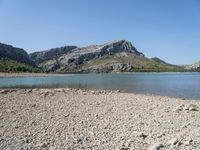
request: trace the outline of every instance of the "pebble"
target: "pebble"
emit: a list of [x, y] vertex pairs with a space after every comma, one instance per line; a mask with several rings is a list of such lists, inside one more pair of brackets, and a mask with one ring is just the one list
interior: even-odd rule
[[183, 144], [187, 146], [190, 146], [193, 141], [194, 140], [190, 139], [186, 141], [183, 143]]
[[178, 139], [176, 138], [172, 138], [168, 143], [168, 145], [176, 145], [178, 143]]
[[159, 143], [155, 143], [154, 145], [150, 146], [149, 150], [160, 150], [160, 148], [164, 147], [163, 144]]
[[192, 104], [188, 105], [185, 109], [185, 110], [194, 111], [198, 111], [198, 106], [194, 105], [195, 104]]
[[182, 111], [184, 110], [185, 105], [183, 104], [179, 105], [175, 110], [175, 112]]
[[142, 132], [141, 133], [137, 133], [139, 134], [136, 136], [141, 137], [144, 139], [148, 136]]
[[11, 110], [9, 109], [6, 110], [7, 113], [11, 113]]
[[122, 148], [119, 149], [121, 150], [128, 150], [130, 149], [126, 147], [122, 147]]
[[197, 108], [199, 107], [193, 104], [188, 104], [190, 105], [186, 106], [183, 104], [181, 105], [179, 105], [175, 110], [175, 112], [184, 111], [185, 110], [194, 111], [198, 111], [199, 108]]

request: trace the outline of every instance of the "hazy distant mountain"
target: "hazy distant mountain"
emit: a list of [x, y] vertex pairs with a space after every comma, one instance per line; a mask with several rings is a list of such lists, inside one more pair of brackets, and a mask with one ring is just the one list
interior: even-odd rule
[[191, 69], [189, 70], [194, 69], [200, 69], [200, 61], [197, 62], [193, 64], [187, 65], [185, 65], [186, 70], [187, 69]]
[[156, 60], [147, 58], [133, 46], [131, 42], [124, 40], [118, 40], [120, 41], [115, 41], [107, 43], [100, 45], [94, 45], [80, 48], [75, 46], [67, 46], [59, 48], [56, 48], [44, 51], [32, 53], [31, 52], [30, 57], [39, 67], [48, 72], [97, 72], [128, 71], [179, 71], [184, 69], [181, 67], [170, 65], [164, 62], [157, 58]]

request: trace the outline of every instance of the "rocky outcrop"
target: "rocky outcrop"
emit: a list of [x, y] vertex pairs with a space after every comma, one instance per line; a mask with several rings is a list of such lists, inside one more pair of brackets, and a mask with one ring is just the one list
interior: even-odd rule
[[126, 63], [113, 62], [109, 63], [102, 65], [93, 66], [84, 70], [84, 69], [80, 71], [83, 72], [90, 72], [101, 73], [116, 72], [128, 72], [132, 71], [133, 67], [132, 65]]
[[78, 47], [74, 46], [65, 46], [63, 47], [57, 48], [53, 48], [49, 50], [38, 52], [31, 53], [30, 55], [29, 55], [32, 61], [33, 61], [37, 64], [39, 64], [44, 61], [58, 58], [59, 57], [64, 54], [70, 53], [71, 51], [72, 50]]
[[184, 67], [187, 69], [198, 69], [199, 68], [200, 70], [200, 61], [193, 64], [189, 65], [187, 65]]
[[34, 64], [29, 57], [29, 56], [25, 50], [20, 48], [13, 47], [13, 46], [0, 43], [0, 57], [5, 57], [15, 61], [27, 64], [29, 64], [33, 65]]
[[94, 59], [102, 58], [107, 56], [114, 55], [121, 53], [129, 53], [142, 57], [145, 55], [140, 52], [138, 52], [136, 48], [131, 44], [131, 42], [125, 40], [121, 40], [119, 41], [115, 41], [107, 43], [100, 45], [94, 45], [86, 47], [80, 48], [72, 46], [48, 50], [48, 51], [39, 52], [30, 54], [30, 58], [40, 67], [44, 70], [48, 71], [59, 72], [76, 72], [82, 70], [94, 71], [99, 70], [107, 70], [109, 72], [115, 70], [124, 70], [129, 71], [131, 67], [130, 65], [126, 64], [108, 64], [104, 66], [100, 66], [100, 68], [84, 68], [83, 65]]

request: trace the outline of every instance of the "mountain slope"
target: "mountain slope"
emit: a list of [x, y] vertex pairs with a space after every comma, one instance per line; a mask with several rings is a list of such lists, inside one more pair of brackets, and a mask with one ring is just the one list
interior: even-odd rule
[[51, 59], [55, 59], [64, 54], [66, 54], [70, 52], [72, 51], [70, 50], [77, 48], [76, 46], [66, 46], [58, 48], [53, 48], [49, 50], [45, 51], [36, 52], [29, 54], [31, 60], [35, 62], [37, 64], [42, 63], [40, 62], [46, 61]]
[[85, 71], [92, 72], [128, 72], [126, 71], [131, 72], [131, 71], [138, 72], [162, 72], [171, 71], [169, 72], [178, 71], [183, 71], [183, 68], [181, 67], [176, 66], [172, 65], [168, 65], [161, 63], [155, 61], [145, 57], [143, 57], [129, 53], [125, 54], [127, 55], [121, 54], [120, 54], [109, 56], [99, 59], [95, 59], [87, 63], [83, 68], [85, 67], [86, 68]]
[[183, 66], [185, 67], [185, 69], [193, 71], [200, 71], [200, 61], [197, 62], [193, 64]]
[[33, 65], [33, 63], [29, 57], [29, 56], [26, 51], [20, 48], [13, 47], [13, 46], [0, 43], [0, 55], [1, 59], [3, 57], [11, 59], [11, 60], [15, 60], [15, 61], [28, 64]]
[[0, 43], [0, 72], [38, 72], [41, 70], [35, 66], [33, 60], [32, 62], [30, 58], [26, 51], [20, 48], [18, 48], [8, 45]]
[[[132, 44], [131, 42], [125, 40], [115, 41], [107, 43], [100, 45], [94, 45], [86, 47], [81, 48], [75, 47], [71, 47], [67, 50], [62, 52], [61, 48], [55, 48], [60, 49], [60, 53], [54, 51], [56, 50], [54, 49], [30, 54], [30, 58], [35, 62], [44, 70], [48, 72], [96, 72], [129, 71], [182, 71], [183, 69], [182, 67], [174, 66], [163, 62], [158, 62], [158, 59], [155, 60], [146, 58], [143, 53], [139, 52]], [[54, 55], [48, 55], [48, 53], [54, 53]]]
[[159, 58], [155, 57], [154, 57], [152, 58], [151, 59], [159, 63], [165, 64], [169, 64]]
[[31, 65], [19, 62], [5, 57], [1, 57], [0, 60], [0, 72], [40, 72], [42, 71], [38, 68]]

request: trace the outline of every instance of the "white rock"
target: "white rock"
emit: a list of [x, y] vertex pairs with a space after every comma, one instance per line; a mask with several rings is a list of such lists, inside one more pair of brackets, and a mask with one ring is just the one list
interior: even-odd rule
[[191, 139], [188, 140], [183, 143], [183, 144], [187, 146], [190, 146], [193, 140]]
[[184, 110], [185, 106], [186, 105], [182, 104], [178, 106], [175, 110], [175, 112], [182, 111]]
[[194, 105], [195, 104], [192, 104], [188, 105], [185, 109], [185, 110], [194, 111], [198, 111], [198, 106]]
[[159, 150], [160, 148], [164, 147], [162, 143], [156, 143], [148, 148], [150, 149], [148, 150]]
[[169, 141], [168, 142], [167, 144], [170, 145], [176, 145], [178, 141], [178, 139], [177, 138], [173, 138]]

